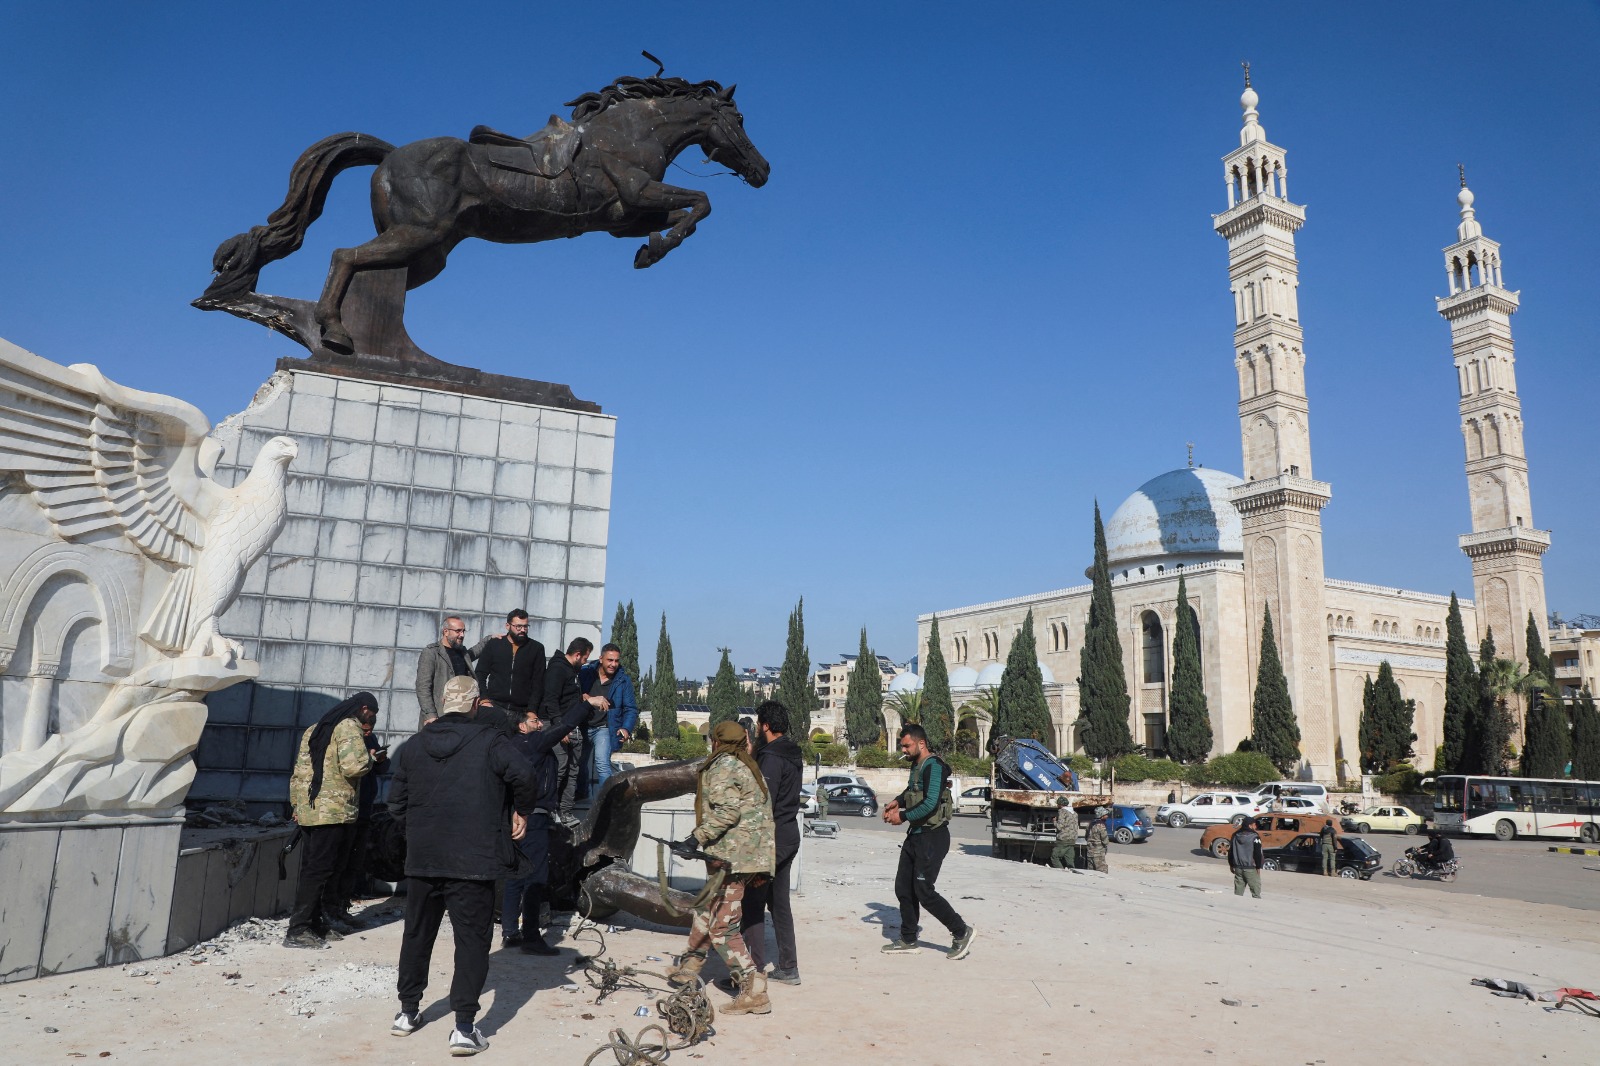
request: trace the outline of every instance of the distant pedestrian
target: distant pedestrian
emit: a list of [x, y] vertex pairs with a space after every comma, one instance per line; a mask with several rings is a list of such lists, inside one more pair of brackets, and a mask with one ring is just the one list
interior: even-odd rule
[[1322, 871], [1325, 876], [1335, 876], [1337, 872], [1337, 862], [1338, 844], [1332, 820], [1328, 819], [1324, 824], [1319, 834], [1320, 840], [1322, 863]]
[[439, 641], [427, 645], [419, 655], [415, 687], [419, 708], [419, 728], [426, 725], [440, 715], [445, 685], [453, 677], [470, 675], [478, 651], [465, 648], [466, 627], [461, 617], [452, 615], [444, 619]]
[[1050, 855], [1049, 864], [1053, 868], [1064, 868], [1071, 869], [1075, 867], [1077, 840], [1080, 826], [1078, 816], [1068, 797], [1063, 797], [1058, 802], [1058, 809], [1055, 822], [1056, 842]]
[[1261, 872], [1264, 862], [1261, 841], [1251, 822], [1246, 819], [1232, 835], [1228, 855], [1229, 863], [1234, 875], [1234, 891], [1236, 896], [1242, 896], [1247, 886], [1254, 898], [1261, 898]]
[[758, 973], [740, 929], [743, 900], [750, 881], [771, 876], [775, 863], [774, 829], [770, 799], [764, 777], [746, 749], [748, 735], [734, 722], [724, 721], [712, 731], [712, 753], [699, 772], [695, 806], [697, 823], [691, 835], [673, 845], [673, 852], [681, 857], [705, 854], [709, 880], [717, 885], [706, 904], [695, 909], [685, 952], [668, 978], [673, 985], [693, 985], [713, 949], [721, 956], [740, 992], [733, 1001], [720, 1009], [721, 1014], [765, 1014], [771, 1011], [764, 975]]
[[775, 872], [768, 882], [747, 887], [740, 928], [758, 973], [766, 968], [765, 915], [770, 909], [778, 958], [768, 978], [787, 984], [800, 984], [791, 896], [791, 868], [800, 848], [799, 809], [804, 757], [799, 747], [788, 737], [789, 715], [783, 704], [768, 700], [758, 706], [756, 719], [760, 746], [754, 754], [769, 792], [775, 829]]
[[[582, 637], [576, 637], [570, 642], [565, 652], [551, 656], [546, 668], [544, 688], [539, 715], [548, 728], [565, 719], [573, 708], [586, 704], [592, 708], [597, 697], [586, 696], [581, 690], [580, 671], [593, 648], [592, 642]], [[584, 749], [583, 737], [580, 729], [568, 734], [555, 748], [559, 794], [558, 820], [570, 827], [578, 824], [573, 816]]]
[[475, 1023], [492, 941], [495, 881], [512, 873], [516, 865], [515, 841], [522, 837], [536, 797], [532, 770], [501, 731], [476, 724], [477, 682], [473, 677], [455, 677], [446, 683], [441, 715], [405, 744], [396, 760], [388, 806], [406, 841], [406, 904], [397, 982], [400, 1011], [389, 1030], [395, 1036], [409, 1036], [424, 1024], [420, 1004], [427, 986], [432, 951], [443, 916], [449, 912], [455, 943], [454, 968], [449, 997], [456, 1023], [448, 1042], [452, 1056], [473, 1055], [489, 1047]]
[[891, 825], [907, 824], [909, 828], [901, 846], [895, 888], [900, 910], [899, 938], [880, 949], [886, 953], [917, 951], [921, 911], [925, 909], [951, 932], [953, 942], [946, 959], [958, 960], [968, 955], [975, 931], [936, 890], [936, 880], [950, 845], [949, 821], [953, 810], [950, 769], [943, 759], [929, 751], [925, 728], [918, 724], [908, 724], [899, 731], [900, 753], [912, 762], [907, 788], [886, 806], [882, 818]]
[[375, 721], [378, 700], [369, 692], [360, 692], [334, 706], [303, 734], [290, 783], [290, 798], [301, 841], [302, 857], [294, 904], [283, 944], [287, 947], [322, 948], [329, 937], [341, 938], [343, 905], [343, 874], [359, 809], [358, 784], [369, 773], [373, 761], [364, 740], [363, 723]]
[[582, 667], [579, 675], [580, 689], [589, 700], [591, 710], [584, 724], [585, 762], [591, 795], [596, 795], [612, 774], [611, 756], [630, 740], [637, 725], [639, 714], [632, 680], [621, 667], [621, 650], [615, 643], [608, 643], [602, 647], [597, 660]]
[[1109, 839], [1106, 823], [1111, 813], [1110, 808], [1098, 807], [1094, 809], [1094, 819], [1086, 833], [1087, 855], [1090, 866], [1095, 870], [1102, 873], [1109, 873], [1106, 855], [1109, 843]]
[[482, 695], [492, 701], [496, 712], [487, 712], [481, 706], [477, 717], [480, 722], [498, 724], [509, 736], [515, 736], [529, 706], [537, 711], [543, 693], [546, 653], [540, 642], [529, 637], [529, 615], [524, 609], [519, 608], [508, 612], [504, 635], [484, 642], [477, 658], [475, 673]]

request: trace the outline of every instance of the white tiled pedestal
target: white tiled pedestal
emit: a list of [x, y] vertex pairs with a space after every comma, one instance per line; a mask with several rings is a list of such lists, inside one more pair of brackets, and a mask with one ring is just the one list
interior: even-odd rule
[[157, 957], [165, 953], [184, 809], [168, 811], [58, 815], [15, 815], [0, 820], [0, 983]]
[[461, 614], [470, 640], [503, 630], [505, 612], [522, 606], [531, 614], [530, 633], [551, 652], [578, 634], [597, 639], [601, 633], [615, 419], [607, 415], [282, 369], [263, 386], [248, 409], [220, 424], [215, 434], [226, 446], [216, 476], [227, 485], [243, 479], [262, 442], [278, 433], [294, 437], [301, 449], [289, 470], [288, 521], [277, 541], [249, 572], [241, 595], [221, 621], [222, 632], [242, 642], [261, 667], [260, 679], [213, 695], [190, 800], [240, 799], [251, 805], [282, 804], [300, 732], [346, 695], [366, 689], [381, 701], [378, 733], [396, 743], [418, 726], [414, 683], [418, 652], [438, 638], [443, 613]]

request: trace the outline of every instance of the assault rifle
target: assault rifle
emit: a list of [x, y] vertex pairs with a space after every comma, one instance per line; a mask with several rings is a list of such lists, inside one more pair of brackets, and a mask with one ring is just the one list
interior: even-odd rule
[[709, 862], [715, 862], [715, 858], [699, 848], [690, 849], [683, 846], [682, 842], [671, 840], [646, 833], [640, 833], [641, 837], [665, 846], [675, 855], [686, 860], [698, 859]]

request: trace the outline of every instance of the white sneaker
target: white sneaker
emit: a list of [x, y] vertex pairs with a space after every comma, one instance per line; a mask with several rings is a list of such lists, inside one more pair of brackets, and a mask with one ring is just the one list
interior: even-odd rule
[[451, 1056], [471, 1056], [487, 1050], [489, 1046], [487, 1041], [475, 1026], [470, 1035], [464, 1034], [457, 1028], [452, 1028], [449, 1045]]
[[397, 1014], [390, 1030], [391, 1035], [403, 1037], [411, 1035], [424, 1024], [423, 1016], [420, 1010], [409, 1014], [403, 1011]]

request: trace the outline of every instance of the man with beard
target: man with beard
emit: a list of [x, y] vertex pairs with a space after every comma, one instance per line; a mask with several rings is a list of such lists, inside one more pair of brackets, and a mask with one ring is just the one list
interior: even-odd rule
[[451, 615], [444, 619], [439, 641], [427, 645], [419, 655], [415, 687], [420, 712], [419, 729], [440, 716], [445, 685], [452, 677], [470, 675], [472, 662], [481, 648], [467, 649], [464, 643], [466, 628], [464, 622], [459, 616]]
[[[598, 702], [603, 703], [603, 697], [585, 695], [581, 689], [580, 671], [593, 648], [592, 642], [583, 637], [575, 637], [569, 644], [565, 653], [552, 655], [547, 666], [539, 716], [548, 728], [567, 717], [574, 708], [586, 705], [592, 710]], [[584, 749], [581, 733], [570, 734], [555, 747], [559, 796], [558, 819], [569, 827], [578, 824], [572, 814]]]
[[517, 736], [517, 728], [529, 708], [537, 711], [542, 697], [545, 668], [545, 650], [542, 644], [528, 637], [529, 615], [524, 609], [519, 608], [508, 612], [504, 637], [486, 641], [481, 647], [475, 670], [482, 695], [492, 701], [494, 710], [480, 707], [478, 719], [481, 723], [497, 725], [511, 737]]
[[580, 687], [593, 708], [584, 724], [584, 741], [588, 751], [585, 757], [591, 796], [596, 796], [611, 775], [611, 755], [632, 737], [639, 715], [631, 678], [621, 668], [621, 650], [615, 643], [608, 643], [602, 647], [598, 661], [582, 666], [580, 673]]
[[369, 692], [360, 692], [331, 708], [319, 721], [304, 732], [290, 783], [290, 797], [302, 844], [302, 858], [294, 905], [283, 944], [287, 947], [322, 948], [327, 937], [338, 938], [352, 927], [336, 928], [345, 916], [342, 879], [359, 810], [358, 783], [370, 770], [373, 762], [364, 739], [363, 725], [375, 721], [378, 700]]
[[800, 984], [791, 900], [791, 868], [800, 848], [799, 814], [804, 758], [799, 746], [787, 736], [789, 725], [788, 711], [781, 703], [768, 700], [757, 708], [756, 724], [758, 740], [756, 759], [769, 793], [775, 829], [775, 873], [765, 884], [747, 886], [740, 930], [758, 973], [766, 966], [765, 915], [770, 909], [777, 948], [776, 967], [767, 975], [769, 979], [788, 984]]

